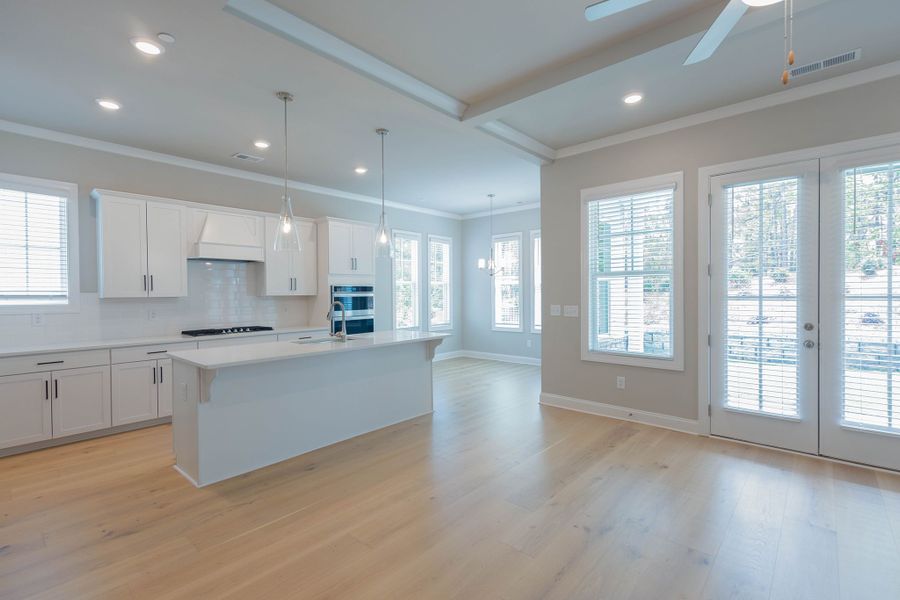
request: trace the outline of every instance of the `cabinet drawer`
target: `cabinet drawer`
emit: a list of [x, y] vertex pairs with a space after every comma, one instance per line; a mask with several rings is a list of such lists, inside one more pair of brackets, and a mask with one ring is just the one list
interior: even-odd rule
[[279, 333], [277, 337], [278, 341], [291, 341], [307, 339], [316, 339], [328, 337], [328, 329], [324, 329], [320, 330], [285, 333]]
[[201, 341], [198, 344], [200, 349], [205, 348], [223, 347], [236, 345], [253, 344], [277, 341], [277, 335], [273, 334], [266, 335], [231, 338]]
[[111, 360], [112, 364], [117, 364], [165, 358], [169, 351], [197, 349], [197, 342], [186, 341], [188, 342], [177, 342], [155, 345], [149, 345], [119, 348], [113, 348], [111, 351]]
[[0, 359], [0, 375], [9, 375], [95, 366], [108, 365], [110, 356], [109, 350], [105, 349], [27, 355]]

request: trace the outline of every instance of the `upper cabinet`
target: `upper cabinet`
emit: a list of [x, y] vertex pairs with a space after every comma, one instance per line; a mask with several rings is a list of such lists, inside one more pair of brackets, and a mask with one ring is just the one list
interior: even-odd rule
[[374, 252], [375, 236], [375, 227], [370, 224], [327, 218], [319, 224], [320, 235], [327, 241], [327, 266], [329, 275], [336, 276], [353, 276], [369, 278], [373, 277], [375, 272]]
[[318, 290], [317, 281], [317, 228], [314, 222], [297, 219], [295, 222], [300, 240], [300, 251], [274, 251], [274, 243], [280, 221], [275, 217], [266, 217], [265, 222], [265, 263], [260, 285], [260, 294], [268, 296], [293, 296], [316, 295]]
[[187, 296], [187, 269], [185, 245], [187, 226], [186, 221], [187, 213], [183, 206], [142, 197], [95, 190], [93, 195], [97, 203], [99, 297], [104, 298], [176, 297]]

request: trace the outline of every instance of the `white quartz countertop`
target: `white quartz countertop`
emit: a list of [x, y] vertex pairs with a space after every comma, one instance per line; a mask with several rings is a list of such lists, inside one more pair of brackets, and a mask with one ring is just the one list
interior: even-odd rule
[[180, 342], [196, 342], [208, 340], [226, 339], [263, 336], [277, 334], [287, 334], [320, 331], [328, 331], [328, 326], [297, 326], [277, 328], [273, 330], [232, 334], [214, 335], [193, 337], [179, 334], [166, 336], [124, 338], [103, 340], [95, 340], [64, 342], [56, 344], [19, 348], [6, 348], [0, 349], [0, 358], [36, 354], [99, 349], [175, 343]]
[[209, 370], [275, 361], [286, 360], [333, 353], [360, 351], [395, 345], [441, 340], [449, 334], [403, 330], [392, 330], [371, 333], [351, 335], [347, 342], [331, 341], [312, 343], [299, 343], [288, 341], [253, 344], [170, 352], [167, 357]]

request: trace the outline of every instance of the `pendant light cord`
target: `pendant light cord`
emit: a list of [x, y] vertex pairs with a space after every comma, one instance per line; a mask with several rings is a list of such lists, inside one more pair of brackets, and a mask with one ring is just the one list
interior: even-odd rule
[[287, 200], [288, 194], [288, 183], [287, 179], [288, 167], [288, 123], [287, 125], [288, 115], [287, 107], [288, 101], [288, 96], [283, 96], [284, 112], [284, 185], [284, 199]]
[[381, 140], [381, 179], [382, 213], [381, 217], [383, 222], [385, 210], [385, 168], [384, 147], [386, 131], [380, 132]]

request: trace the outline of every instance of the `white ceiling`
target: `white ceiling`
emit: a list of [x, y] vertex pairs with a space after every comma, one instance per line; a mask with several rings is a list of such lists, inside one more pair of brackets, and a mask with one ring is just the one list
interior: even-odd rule
[[[716, 0], [658, 0], [592, 24], [583, 19], [584, 0], [378, 0], [273, 0], [282, 8], [469, 105], [461, 121], [223, 10], [225, 0], [79, 0], [32, 0], [0, 6], [0, 79], [11, 93], [0, 94], [0, 119], [8, 120], [270, 175], [281, 175], [281, 106], [272, 94], [279, 89], [291, 90], [298, 100], [291, 105], [291, 179], [360, 194], [379, 196], [377, 127], [389, 128], [387, 188], [389, 200], [460, 213], [483, 210], [487, 192], [498, 193], [498, 207], [539, 200], [539, 164], [535, 158], [477, 128], [498, 120], [552, 150], [781, 90], [781, 5], [752, 11], [711, 60], [686, 68], [680, 64], [722, 3]], [[800, 64], [862, 46], [864, 60], [793, 82], [792, 87], [900, 59], [900, 3], [895, 0], [796, 0], [796, 48]], [[155, 60], [139, 55], [128, 45], [128, 38], [163, 31], [175, 34], [178, 42]], [[93, 98], [115, 96], [124, 106], [116, 115], [97, 110]], [[266, 155], [265, 162], [252, 166], [228, 158], [237, 151]], [[624, 107], [620, 97], [629, 90], [643, 90], [647, 99], [640, 106]], [[250, 143], [261, 136], [273, 143], [266, 153], [254, 149]], [[361, 163], [371, 170], [363, 177], [353, 174], [353, 168]]]

